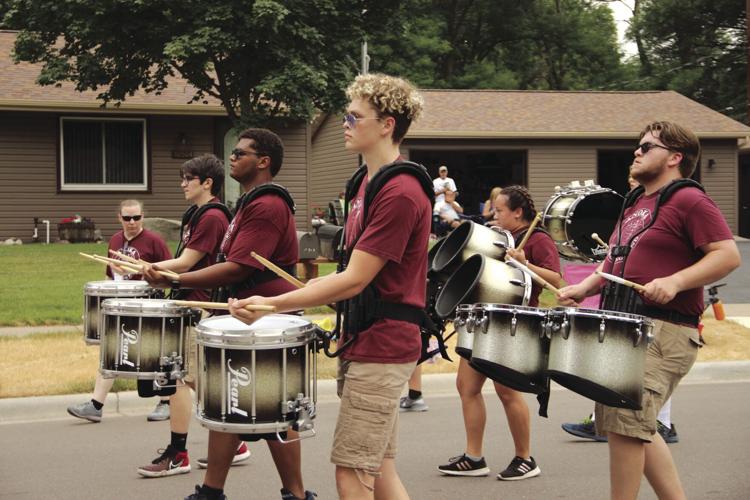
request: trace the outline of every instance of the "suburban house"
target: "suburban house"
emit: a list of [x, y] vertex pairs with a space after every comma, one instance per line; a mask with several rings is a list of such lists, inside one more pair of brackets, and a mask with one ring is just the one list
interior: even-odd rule
[[[0, 187], [0, 241], [12, 237], [31, 241], [35, 219], [51, 221], [51, 240], [57, 239], [57, 223], [62, 219], [78, 214], [93, 220], [106, 240], [120, 227], [116, 217], [120, 200], [134, 198], [144, 201], [147, 216], [178, 219], [187, 207], [178, 176], [181, 163], [194, 156], [209, 152], [227, 160], [237, 136], [218, 100], [208, 99], [203, 103], [189, 103], [195, 89], [183, 80], [174, 78], [160, 95], [141, 93], [129, 98], [118, 107], [110, 105], [103, 109], [94, 92], [77, 93], [72, 83], [42, 87], [35, 83], [41, 66], [26, 63], [14, 64], [11, 55], [16, 32], [0, 31]], [[286, 147], [284, 165], [276, 180], [289, 188], [297, 204], [296, 222], [300, 228], [307, 228], [309, 219], [307, 195], [310, 149], [310, 125], [301, 123], [295, 126], [272, 127], [282, 138]], [[240, 194], [240, 186], [227, 175], [223, 198], [231, 205]]]
[[[750, 205], [750, 175], [740, 176], [738, 164], [738, 139], [750, 136], [750, 128], [677, 93], [670, 91], [628, 92], [594, 92], [447, 90], [424, 90], [425, 106], [422, 118], [413, 124], [401, 146], [404, 157], [425, 165], [435, 178], [439, 165], [446, 165], [459, 190], [459, 201], [468, 213], [478, 213], [480, 204], [486, 200], [492, 187], [521, 184], [529, 187], [538, 209], [542, 209], [557, 186], [563, 186], [574, 180], [591, 180], [622, 193], [626, 191], [627, 173], [640, 132], [645, 124], [654, 120], [671, 120], [691, 128], [702, 141], [702, 156], [694, 178], [702, 183], [721, 209], [734, 233], [748, 230], [748, 211], [739, 208]], [[312, 168], [310, 176], [309, 197], [311, 207], [326, 207], [329, 200], [337, 198], [345, 182], [357, 164], [358, 158], [345, 152], [339, 115], [327, 115], [319, 118], [312, 127]]]

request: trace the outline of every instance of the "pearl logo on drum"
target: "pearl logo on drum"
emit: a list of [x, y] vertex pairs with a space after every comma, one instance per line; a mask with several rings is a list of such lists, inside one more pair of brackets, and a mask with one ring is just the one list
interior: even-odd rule
[[226, 363], [227, 369], [227, 405], [226, 412], [229, 414], [235, 414], [248, 417], [248, 412], [239, 408], [239, 388], [248, 386], [252, 380], [251, 374], [247, 367], [244, 366], [236, 370], [231, 366], [231, 359], [227, 359]]
[[121, 328], [121, 341], [120, 364], [121, 364], [133, 367], [135, 366], [133, 362], [128, 359], [129, 355], [129, 346], [138, 343], [139, 339], [139, 333], [135, 330], [126, 331], [124, 323]]

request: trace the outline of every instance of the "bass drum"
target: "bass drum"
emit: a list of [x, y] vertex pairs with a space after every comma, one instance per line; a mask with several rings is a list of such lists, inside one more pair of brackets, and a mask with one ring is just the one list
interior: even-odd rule
[[590, 236], [595, 232], [604, 242], [608, 241], [616, 225], [624, 199], [621, 195], [610, 189], [593, 184], [584, 186], [569, 186], [556, 193], [548, 200], [543, 213], [544, 228], [549, 232], [557, 247], [560, 256], [569, 260], [588, 262], [600, 262], [607, 256], [607, 248], [602, 246]]

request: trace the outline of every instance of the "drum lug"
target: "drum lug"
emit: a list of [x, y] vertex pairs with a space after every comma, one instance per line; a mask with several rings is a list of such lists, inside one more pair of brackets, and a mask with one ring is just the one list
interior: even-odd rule
[[570, 332], [570, 322], [567, 317], [566, 317], [560, 326], [562, 338], [566, 340], [569, 338]]
[[489, 322], [489, 317], [490, 316], [486, 315], [482, 317], [478, 326], [480, 326], [483, 334], [488, 332]]
[[471, 315], [466, 321], [466, 331], [469, 333], [473, 333], [474, 328], [475, 324], [475, 318]]
[[605, 335], [606, 323], [604, 319], [603, 317], [600, 323], [598, 337], [599, 343], [603, 343]]
[[517, 323], [517, 318], [516, 313], [514, 310], [513, 316], [511, 320], [511, 323], [510, 334], [512, 337], [516, 335]]
[[636, 327], [635, 333], [635, 337], [633, 342], [633, 346], [636, 347], [639, 345], [641, 341], [643, 336], [640, 323]]

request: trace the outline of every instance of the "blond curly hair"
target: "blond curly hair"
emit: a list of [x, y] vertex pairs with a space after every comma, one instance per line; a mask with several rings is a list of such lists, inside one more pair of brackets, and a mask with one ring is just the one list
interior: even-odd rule
[[412, 83], [402, 78], [378, 73], [357, 76], [347, 89], [346, 94], [349, 100], [364, 99], [374, 106], [380, 115], [387, 115], [393, 117], [396, 121], [392, 140], [396, 143], [401, 141], [405, 135], [411, 123], [419, 118], [424, 106], [424, 99]]

